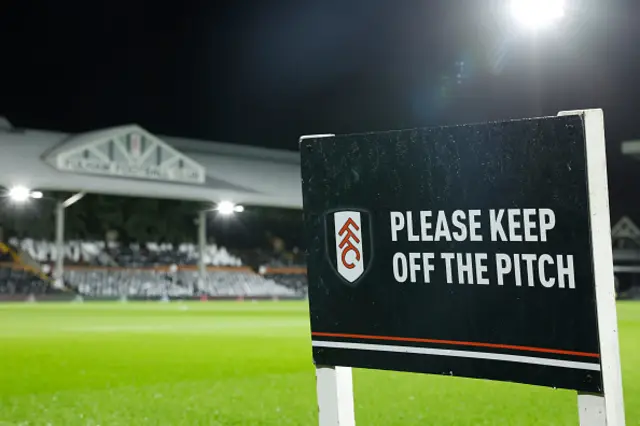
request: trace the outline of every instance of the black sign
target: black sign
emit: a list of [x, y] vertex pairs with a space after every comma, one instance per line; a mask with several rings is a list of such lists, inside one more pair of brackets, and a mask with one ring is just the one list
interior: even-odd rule
[[497, 123], [302, 139], [301, 144], [304, 212], [308, 241], [309, 296], [314, 360], [317, 364], [409, 371], [510, 381], [601, 393], [602, 385], [590, 233], [584, 125], [579, 115]]

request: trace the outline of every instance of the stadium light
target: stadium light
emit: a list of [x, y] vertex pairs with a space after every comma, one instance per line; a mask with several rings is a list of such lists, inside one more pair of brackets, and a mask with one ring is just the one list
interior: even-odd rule
[[231, 215], [236, 212], [240, 212], [244, 211], [244, 207], [236, 204], [230, 201], [221, 201], [217, 206], [216, 210], [222, 215], [226, 216]]
[[17, 186], [12, 187], [8, 190], [7, 195], [11, 201], [18, 203], [22, 203], [26, 202], [30, 198], [37, 199], [42, 198], [43, 194], [39, 191], [32, 191], [28, 188], [24, 186], [20, 185], [15, 185]]
[[565, 13], [565, 0], [511, 0], [511, 14], [514, 20], [518, 22], [523, 28], [534, 31], [548, 27], [556, 23], [562, 19]]

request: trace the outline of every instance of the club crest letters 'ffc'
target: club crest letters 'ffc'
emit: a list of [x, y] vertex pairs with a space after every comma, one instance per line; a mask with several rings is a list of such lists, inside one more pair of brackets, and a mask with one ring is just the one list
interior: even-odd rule
[[368, 213], [363, 211], [346, 210], [333, 212], [327, 215], [327, 247], [329, 254], [328, 258], [335, 270], [348, 285], [356, 285], [359, 280], [365, 273], [372, 257], [369, 217]]

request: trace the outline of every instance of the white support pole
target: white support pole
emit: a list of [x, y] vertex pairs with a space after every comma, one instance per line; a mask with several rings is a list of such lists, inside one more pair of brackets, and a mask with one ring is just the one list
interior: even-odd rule
[[206, 249], [207, 235], [206, 236], [207, 226], [207, 212], [203, 210], [199, 212], [198, 225], [198, 251], [199, 249], [198, 268], [199, 273], [198, 276], [198, 281], [199, 287], [201, 290], [204, 286], [206, 278], [206, 266], [204, 257]]
[[602, 395], [583, 393], [578, 393], [579, 421], [580, 426], [601, 426], [606, 425], [605, 406], [605, 399]]
[[56, 254], [54, 274], [53, 275], [56, 285], [61, 286], [63, 285], [64, 264], [64, 239], [65, 217], [65, 207], [63, 201], [58, 201], [56, 205], [55, 215], [56, 221], [55, 233], [56, 245]]
[[80, 200], [85, 196], [85, 192], [80, 192], [73, 195], [67, 199], [62, 203], [63, 207], [66, 208], [74, 204]]
[[[625, 418], [618, 336], [610, 220], [606, 154], [603, 111], [599, 109], [585, 110], [560, 112], [559, 115], [570, 115], [581, 114], [584, 120], [588, 187], [593, 264], [595, 280], [596, 306], [597, 311], [603, 388], [603, 395], [579, 395], [580, 426], [625, 426]], [[604, 416], [600, 415], [600, 410], [604, 410]]]
[[355, 419], [352, 376], [352, 370], [350, 367], [328, 366], [316, 366], [317, 392], [319, 415], [319, 426], [355, 426]]
[[65, 223], [65, 209], [78, 201], [84, 197], [85, 193], [79, 192], [63, 201], [57, 201], [55, 211], [56, 225], [55, 229], [56, 251], [55, 268], [54, 266], [53, 277], [56, 285], [61, 287], [64, 286], [63, 278], [64, 274], [64, 245]]

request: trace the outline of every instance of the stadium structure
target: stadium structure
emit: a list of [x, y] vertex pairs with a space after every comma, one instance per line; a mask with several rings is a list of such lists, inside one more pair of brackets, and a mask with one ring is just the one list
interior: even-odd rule
[[629, 218], [625, 216], [620, 219], [612, 228], [612, 235], [614, 266], [616, 289], [620, 297], [629, 298], [640, 298], [640, 228]]
[[[26, 238], [0, 242], [0, 300], [72, 297], [165, 299], [170, 298], [296, 298], [306, 297], [306, 270], [304, 265], [275, 265], [267, 263], [256, 269], [249, 267], [223, 247], [207, 244], [205, 211], [200, 212], [197, 244], [161, 244], [151, 241], [127, 247], [109, 246], [104, 241], [64, 241], [64, 210], [87, 193], [214, 202], [229, 201], [240, 204], [295, 208], [301, 208], [300, 161], [296, 152], [156, 135], [135, 124], [125, 125], [78, 134], [15, 128], [6, 118], [0, 117], [0, 144], [3, 154], [0, 158], [0, 185], [9, 188], [18, 185], [40, 191], [62, 191], [77, 194], [56, 204], [56, 241], [37, 241]], [[640, 298], [640, 229], [629, 217], [624, 217], [612, 227], [612, 233], [617, 291], [620, 298]], [[622, 153], [640, 158], [640, 141], [623, 142]]]
[[[616, 281], [616, 289], [619, 297], [636, 299], [640, 297], [640, 229], [629, 217], [623, 216], [612, 228], [612, 235], [614, 266], [614, 270]], [[634, 159], [640, 159], [640, 140], [631, 140], [622, 142], [621, 147], [621, 153]]]
[[29, 239], [6, 241], [0, 246], [0, 298], [61, 297], [66, 286], [83, 296], [160, 298], [177, 297], [301, 297], [305, 295], [304, 269], [269, 268], [268, 264], [256, 271], [243, 265], [241, 261], [221, 247], [206, 244], [206, 211], [200, 212], [197, 246], [186, 244], [176, 247], [149, 242], [137, 247], [106, 247], [104, 242], [64, 241], [65, 209], [88, 193], [198, 201], [214, 204], [226, 201], [239, 204], [295, 208], [301, 208], [300, 169], [298, 154], [294, 152], [156, 135], [135, 124], [120, 126], [77, 134], [16, 128], [5, 118], [0, 117], [0, 145], [3, 154], [0, 158], [0, 186], [28, 188], [39, 191], [62, 191], [76, 194], [68, 199], [56, 201], [56, 242], [34, 241]]

